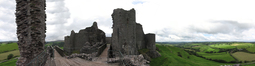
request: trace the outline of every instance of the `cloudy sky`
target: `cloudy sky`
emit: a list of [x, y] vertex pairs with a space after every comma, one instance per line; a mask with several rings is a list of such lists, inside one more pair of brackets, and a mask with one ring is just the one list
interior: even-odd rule
[[[255, 17], [254, 0], [46, 0], [47, 7], [46, 8], [47, 20], [46, 22], [47, 26], [46, 41], [63, 40], [65, 36], [70, 35], [71, 30], [77, 32], [81, 29], [91, 26], [94, 21], [98, 22], [99, 28], [103, 30], [106, 34], [107, 37], [111, 36], [112, 30], [112, 20], [111, 15], [114, 9], [118, 8], [122, 8], [126, 10], [133, 8], [136, 10], [136, 22], [142, 24], [145, 33], [156, 33], [156, 42], [171, 41], [234, 41], [255, 41]], [[16, 31], [15, 14], [14, 16], [16, 5], [14, 0], [0, 0], [0, 41], [17, 41]]]

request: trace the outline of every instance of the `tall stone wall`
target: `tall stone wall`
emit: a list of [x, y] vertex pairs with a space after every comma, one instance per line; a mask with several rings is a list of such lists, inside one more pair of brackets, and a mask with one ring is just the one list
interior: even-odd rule
[[70, 36], [66, 36], [64, 39], [64, 47], [63, 48], [66, 53], [67, 51], [67, 54], [71, 54], [72, 49], [73, 45], [72, 45], [70, 40]]
[[139, 54], [138, 50], [143, 49], [148, 49], [151, 50], [147, 53], [146, 54], [153, 58], [158, 57], [161, 55], [156, 51], [155, 40], [155, 34], [147, 34], [145, 35], [143, 31], [142, 25], [138, 23], [136, 23], [135, 16], [135, 11], [136, 10], [132, 9], [128, 11], [121, 9], [114, 9], [112, 16], [113, 24], [113, 31], [111, 41], [112, 41], [110, 50], [113, 50], [109, 52], [109, 57], [115, 57], [120, 56], [119, 53], [120, 50], [123, 55], [137, 55]]
[[[91, 27], [88, 27], [85, 29], [80, 30], [78, 33], [76, 33], [73, 31], [71, 31], [71, 35], [70, 36], [66, 36], [65, 38], [64, 51], [65, 51], [69, 54], [71, 54], [74, 50], [75, 52], [79, 51], [78, 52], [83, 48], [85, 51], [86, 49], [82, 47], [86, 46], [91, 47], [95, 45], [96, 45], [95, 47], [101, 46], [102, 44], [106, 44], [105, 34], [102, 30], [98, 29], [97, 24], [95, 21]], [[92, 50], [91, 52], [93, 52]]]
[[[145, 39], [144, 35], [145, 37], [143, 30], [142, 25], [137, 23], [136, 26], [136, 38], [137, 36], [136, 41], [137, 47], [138, 49], [142, 49], [146, 48], [145, 43]], [[154, 39], [154, 41], [155, 41], [155, 40]]]
[[16, 63], [17, 66], [24, 66], [28, 63], [39, 54], [44, 50], [45, 39], [46, 35], [45, 36], [46, 30], [46, 22], [45, 24], [46, 18], [45, 9], [46, 5], [45, 0], [16, 0], [16, 11], [15, 16], [16, 14], [17, 33], [18, 41], [17, 43], [19, 47], [20, 55], [21, 56]]
[[[128, 11], [121, 9], [114, 9], [112, 16], [113, 21], [113, 25], [112, 42], [112, 46], [111, 44], [112, 50], [116, 51], [120, 51], [124, 54], [131, 55], [137, 55], [138, 53], [136, 45], [136, 28], [135, 11], [136, 10], [132, 9]], [[113, 52], [114, 54], [118, 54], [119, 53]]]
[[107, 44], [111, 44], [111, 40], [112, 42], [111, 37], [106, 37], [106, 42]]
[[146, 48], [150, 50], [156, 50], [155, 41], [155, 34], [150, 33], [145, 35], [146, 44]]
[[150, 50], [146, 53], [146, 54], [152, 58], [160, 57], [161, 56], [159, 52], [157, 51], [156, 50], [155, 41], [156, 37], [155, 39], [155, 34], [149, 33], [145, 35], [146, 48]]

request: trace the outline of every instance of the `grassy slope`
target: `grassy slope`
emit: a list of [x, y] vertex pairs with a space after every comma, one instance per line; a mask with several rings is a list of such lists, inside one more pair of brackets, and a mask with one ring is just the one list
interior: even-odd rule
[[0, 53], [2, 53], [6, 51], [18, 50], [18, 46], [17, 43], [12, 43], [10, 44], [1, 45], [0, 48]]
[[207, 49], [203, 51], [205, 52], [211, 52], [211, 51], [215, 52], [219, 52], [220, 50], [219, 49], [207, 48]]
[[1, 53], [0, 56], [0, 60], [3, 60], [8, 58], [6, 57], [10, 54], [13, 54], [15, 56], [19, 56], [20, 54], [19, 50], [14, 50], [16, 51], [5, 52], [7, 53]]
[[61, 49], [63, 49], [63, 47], [58, 47]]
[[[195, 55], [190, 55], [182, 49], [175, 47], [167, 46], [159, 45], [155, 45], [161, 50], [160, 53], [163, 56], [156, 58], [152, 59], [151, 63], [149, 64], [152, 66], [216, 66], [223, 65], [226, 63], [220, 63], [208, 60], [198, 57], [194, 56]], [[181, 57], [178, 56], [178, 55], [178, 52], [181, 52], [179, 53], [183, 56]]]
[[198, 54], [204, 57], [211, 59], [217, 59], [224, 60], [228, 62], [232, 61], [236, 61], [235, 60], [231, 55], [230, 57], [230, 54], [225, 52], [217, 53], [209, 53], [197, 52]]
[[225, 44], [214, 44], [209, 46], [219, 48], [226, 49], [232, 49], [237, 47]]
[[17, 60], [18, 59], [13, 59], [15, 60], [11, 60], [6, 62], [0, 63], [0, 66], [16, 66], [16, 64], [15, 64]]
[[235, 46], [239, 49], [246, 48], [253, 46], [255, 44], [249, 43], [234, 43], [230, 46]]
[[250, 61], [255, 60], [255, 54], [252, 54], [244, 52], [234, 52], [236, 53], [231, 54], [239, 60], [244, 61], [245, 60]]
[[248, 65], [241, 65], [244, 66], [255, 66], [255, 64], [250, 64]]
[[255, 53], [255, 46], [252, 46], [252, 47], [245, 49], [248, 50], [250, 52], [251, 52]]

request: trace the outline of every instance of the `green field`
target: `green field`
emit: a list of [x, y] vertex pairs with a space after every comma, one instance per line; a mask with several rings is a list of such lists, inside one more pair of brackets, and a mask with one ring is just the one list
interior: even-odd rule
[[252, 54], [244, 52], [236, 52], [232, 54], [233, 56], [237, 58], [237, 59], [241, 61], [246, 61], [244, 60], [249, 61], [255, 60], [255, 54]]
[[216, 52], [214, 53], [221, 51], [219, 49], [215, 49], [210, 47], [211, 48], [207, 48], [207, 49], [203, 51], [206, 52]]
[[250, 47], [246, 49], [247, 51], [255, 53], [255, 46], [251, 46], [253, 47]]
[[9, 44], [1, 44], [0, 49], [0, 53], [8, 52], [9, 51], [18, 50], [18, 46], [17, 43], [11, 43]]
[[230, 54], [226, 52], [216, 53], [209, 53], [197, 52], [200, 56], [207, 57], [205, 58], [216, 60], [214, 59], [223, 60], [227, 62], [234, 61], [236, 60], [230, 55]]
[[63, 47], [58, 47], [61, 49], [63, 49]]
[[232, 46], [228, 44], [214, 44], [209, 46], [212, 47], [224, 49], [231, 49], [236, 48], [236, 46]]
[[230, 45], [232, 46], [236, 46], [238, 50], [239, 49], [243, 49], [248, 48], [254, 46], [254, 44], [250, 43], [234, 43]]
[[[152, 59], [151, 63], [149, 64], [152, 66], [218, 66], [228, 64], [226, 63], [220, 63], [208, 60], [192, 55], [190, 55], [185, 51], [183, 49], [171, 46], [155, 45], [159, 48], [160, 52], [159, 52], [161, 55], [161, 57], [156, 58]], [[181, 54], [182, 57], [178, 56], [178, 54]], [[227, 65], [231, 65], [233, 64], [229, 64]]]
[[13, 59], [11, 60], [6, 62], [0, 63], [0, 66], [16, 66], [16, 64], [15, 64], [17, 61], [17, 59]]
[[4, 53], [1, 53], [0, 56], [0, 61], [6, 59], [8, 58], [6, 57], [10, 54], [13, 54], [15, 56], [19, 56], [20, 54], [19, 50], [15, 50], [13, 51], [8, 52]]

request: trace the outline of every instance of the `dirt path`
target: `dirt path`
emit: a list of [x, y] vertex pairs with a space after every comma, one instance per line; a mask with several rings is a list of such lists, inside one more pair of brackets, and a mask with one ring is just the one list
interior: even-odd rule
[[54, 58], [56, 66], [118, 66], [118, 64], [116, 63], [112, 64], [108, 64], [107, 61], [107, 55], [109, 54], [107, 54], [109, 46], [108, 44], [107, 46], [100, 56], [95, 60], [94, 61], [90, 61], [79, 58], [75, 57], [77, 58], [66, 59], [65, 57], [61, 57], [57, 51], [55, 49], [54, 51], [55, 53], [54, 52], [55, 60]]
[[108, 53], [107, 55], [108, 51], [108, 50], [110, 46], [110, 44], [107, 44], [107, 46], [104, 51], [103, 51], [99, 57], [99, 60], [97, 61], [107, 62]]

